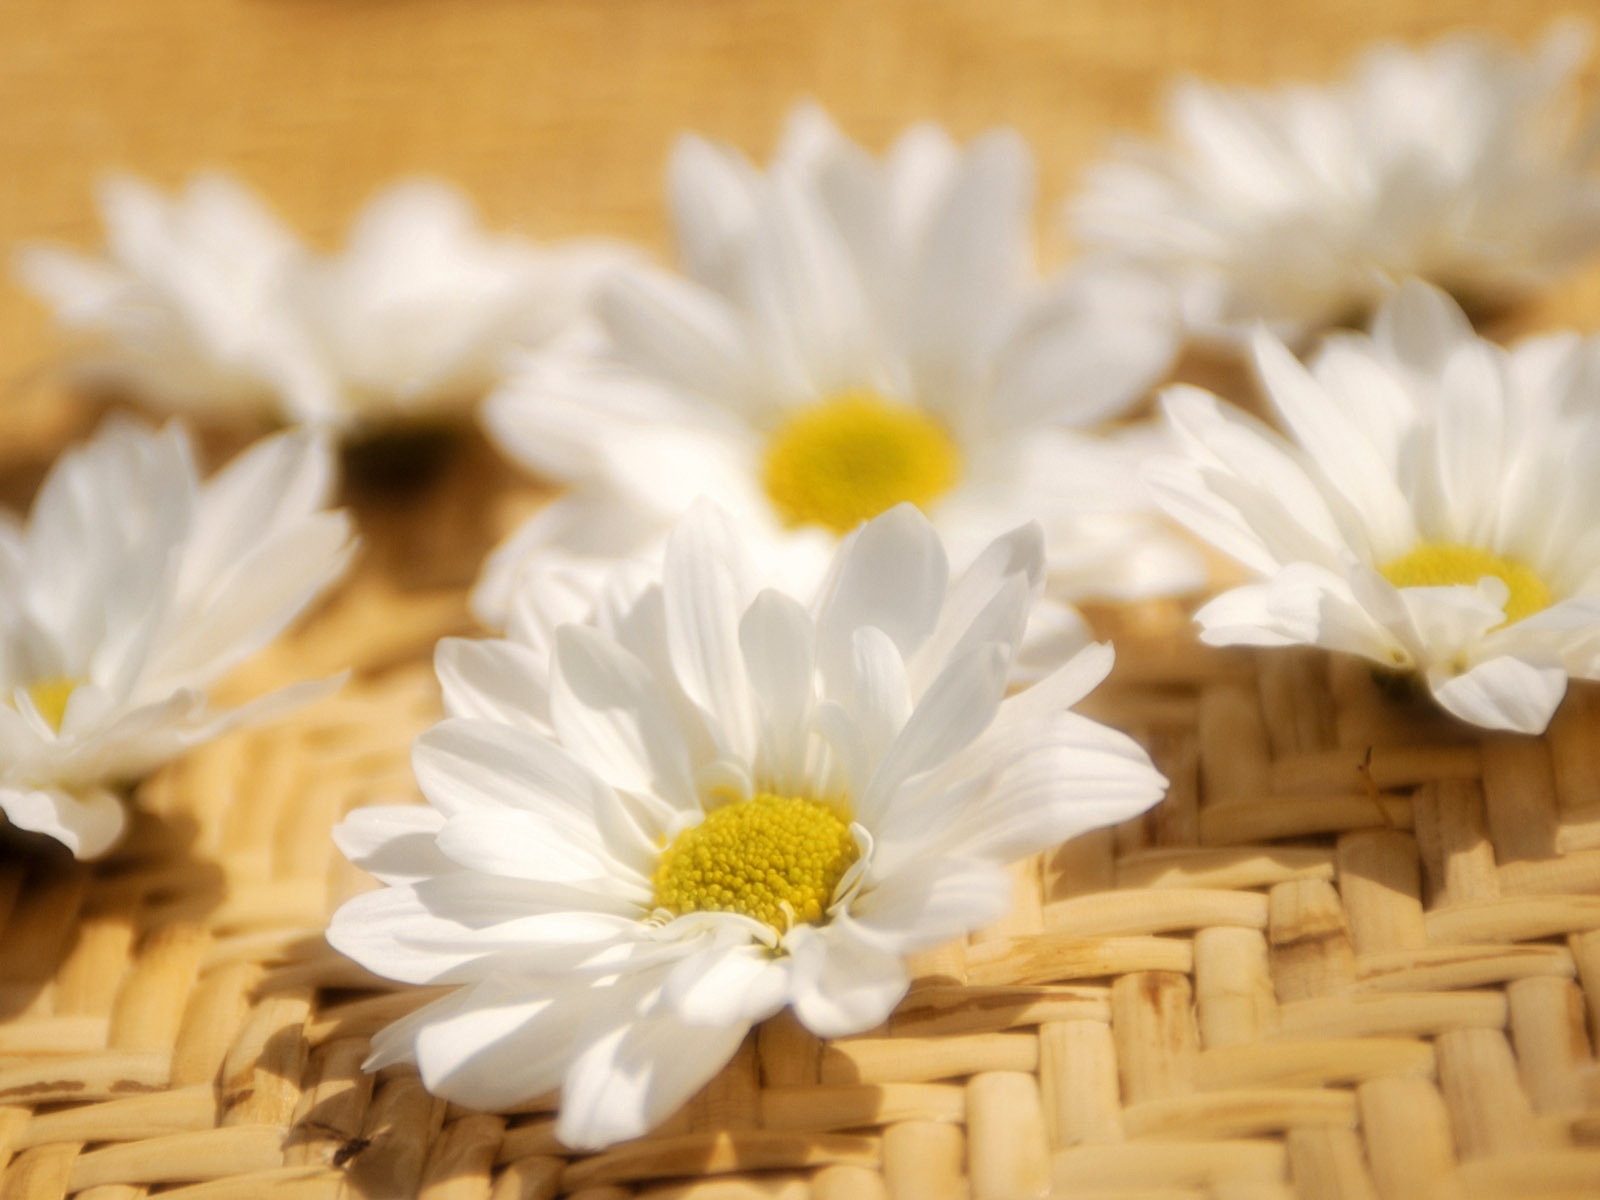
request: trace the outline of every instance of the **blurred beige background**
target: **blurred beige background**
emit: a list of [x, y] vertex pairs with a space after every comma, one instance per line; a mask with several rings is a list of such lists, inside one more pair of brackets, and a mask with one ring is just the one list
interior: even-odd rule
[[[314, 241], [331, 244], [369, 192], [400, 173], [436, 172], [476, 196], [488, 223], [545, 238], [604, 232], [663, 243], [660, 174], [675, 133], [692, 128], [764, 154], [796, 97], [819, 98], [851, 134], [879, 147], [909, 120], [934, 117], [964, 136], [1000, 122], [1019, 127], [1040, 160], [1040, 228], [1047, 254], [1060, 255], [1055, 213], [1079, 169], [1115, 130], [1151, 128], [1165, 83], [1180, 70], [1237, 82], [1329, 76], [1375, 37], [1416, 40], [1469, 24], [1527, 42], [1556, 17], [1600, 13], [1593, 5], [1531, 0], [1019, 0], [333, 0], [3, 0], [0, 24], [0, 251], [27, 237], [99, 244], [92, 183], [107, 168], [132, 169], [169, 188], [206, 165], [233, 168]], [[63, 405], [52, 367], [60, 352], [42, 310], [7, 280], [0, 287], [0, 394], [8, 444], [47, 439]]]

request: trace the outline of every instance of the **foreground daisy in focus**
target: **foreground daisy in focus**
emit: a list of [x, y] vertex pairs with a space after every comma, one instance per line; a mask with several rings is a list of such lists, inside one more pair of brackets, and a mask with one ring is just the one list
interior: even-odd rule
[[1477, 726], [1534, 733], [1544, 730], [1571, 677], [1600, 678], [1600, 478], [1591, 467], [1600, 453], [1600, 344], [1570, 335], [1530, 341], [1508, 352], [1475, 337], [1462, 311], [1444, 293], [1412, 281], [1380, 309], [1371, 334], [1332, 337], [1308, 370], [1268, 334], [1254, 340], [1255, 366], [1294, 444], [1193, 389], [1174, 389], [1165, 399], [1166, 414], [1184, 445], [1185, 457], [1151, 464], [1150, 478], [1166, 511], [1264, 578], [1219, 596], [1196, 613], [1207, 643], [1271, 646], [1311, 644], [1364, 656], [1387, 670], [1416, 674], [1444, 709]]
[[1037, 282], [1030, 259], [1031, 161], [1019, 139], [997, 131], [961, 150], [932, 125], [908, 132], [880, 163], [849, 141], [815, 107], [801, 107], [765, 174], [728, 147], [686, 137], [672, 157], [669, 185], [685, 276], [639, 270], [613, 278], [598, 298], [598, 333], [536, 357], [485, 408], [490, 431], [511, 456], [574, 490], [537, 515], [492, 557], [473, 599], [479, 618], [499, 629], [524, 564], [567, 558], [604, 570], [614, 559], [655, 547], [697, 496], [711, 496], [748, 532], [820, 567], [842, 535], [900, 502], [914, 503], [930, 517], [958, 563], [1019, 522], [1037, 518], [1045, 528], [1055, 595], [1125, 597], [1189, 589], [1205, 581], [1199, 560], [1158, 522], [1136, 476], [1149, 433], [1102, 439], [1079, 431], [1137, 401], [1170, 363], [1175, 341], [1167, 302], [1135, 276], [1118, 273]]
[[594, 1148], [644, 1133], [675, 1110], [728, 1061], [751, 1026], [787, 1005], [821, 1037], [865, 1031], [885, 1019], [909, 986], [903, 958], [997, 919], [1009, 905], [1007, 863], [1149, 808], [1166, 785], [1131, 739], [1064, 710], [1101, 680], [1111, 665], [1110, 647], [1093, 645], [1040, 684], [1006, 699], [1009, 663], [1043, 582], [1042, 538], [1031, 525], [1001, 537], [951, 586], [939, 538], [913, 507], [899, 506], [843, 540], [826, 590], [813, 606], [758, 585], [726, 518], [701, 505], [670, 535], [661, 581], [601, 609], [593, 624], [561, 626], [548, 660], [513, 642], [442, 642], [436, 659], [450, 717], [417, 740], [413, 765], [431, 806], [358, 809], [334, 833], [343, 851], [390, 886], [348, 901], [332, 918], [329, 941], [368, 968], [399, 981], [462, 986], [380, 1033], [367, 1069], [413, 1060], [434, 1093], [473, 1107], [497, 1110], [561, 1087], [557, 1135], [571, 1148]]
[[576, 319], [598, 279], [625, 256], [596, 242], [543, 250], [520, 238], [485, 234], [465, 196], [440, 180], [402, 180], [377, 194], [355, 220], [346, 250], [334, 256], [315, 256], [236, 179], [216, 173], [201, 175], [172, 200], [140, 181], [122, 175], [108, 180], [99, 197], [109, 240], [105, 259], [49, 245], [24, 246], [15, 259], [19, 281], [55, 309], [59, 323], [79, 338], [77, 369], [93, 383], [127, 389], [155, 408], [215, 416], [242, 415], [332, 428], [351, 436], [422, 421], [460, 420], [497, 379], [501, 357], [512, 347], [539, 345]]
[[1072, 212], [1077, 233], [1086, 247], [1163, 274], [1178, 295], [1185, 324], [1201, 338], [1243, 342], [1258, 321], [1292, 344], [1329, 325], [1361, 322], [1400, 280], [1415, 275], [1447, 289], [1469, 308], [1504, 306], [1600, 249], [1600, 175], [1596, 174], [1598, 144], [1575, 120], [1573, 84], [1588, 42], [1579, 29], [1563, 26], [1531, 56], [1482, 36], [1457, 34], [1415, 51], [1388, 44], [1369, 51], [1346, 80], [1323, 86], [1292, 85], [1262, 92], [1186, 81], [1170, 95], [1165, 143], [1132, 142], [1092, 170]]
[[234, 725], [278, 714], [329, 690], [323, 681], [288, 687], [232, 711], [209, 708], [205, 689], [272, 639], [343, 570], [351, 550], [351, 531], [346, 515], [324, 509], [332, 478], [328, 449], [307, 434], [283, 435], [258, 443], [209, 482], [198, 480], [188, 440], [176, 424], [156, 433], [128, 423], [109, 422], [91, 442], [62, 456], [42, 486], [25, 527], [0, 521], [0, 809], [13, 825], [53, 837], [85, 859], [113, 846], [126, 823], [120, 789], [184, 750]]

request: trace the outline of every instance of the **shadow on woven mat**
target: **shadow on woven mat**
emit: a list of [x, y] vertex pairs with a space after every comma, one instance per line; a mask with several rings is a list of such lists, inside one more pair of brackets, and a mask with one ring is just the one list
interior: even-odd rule
[[[12, 1050], [44, 1051], [52, 1040], [45, 1026], [32, 1022], [45, 988], [50, 986], [50, 1024], [68, 1043], [87, 1030], [86, 1014], [104, 1011], [105, 1001], [121, 984], [121, 954], [132, 943], [177, 922], [204, 923], [224, 899], [223, 869], [194, 853], [199, 823], [187, 813], [163, 816], [136, 810], [125, 841], [110, 858], [94, 863], [77, 863], [57, 841], [6, 827], [0, 830], [0, 986], [0, 1018], [14, 1035], [26, 1030]], [[0, 1083], [0, 1099], [17, 1094]]]

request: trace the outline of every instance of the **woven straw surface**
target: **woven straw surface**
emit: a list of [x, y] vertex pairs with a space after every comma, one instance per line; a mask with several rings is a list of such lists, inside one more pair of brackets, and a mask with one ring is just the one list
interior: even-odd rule
[[[329, 951], [319, 932], [333, 906], [369, 884], [330, 847], [328, 828], [353, 806], [414, 799], [406, 747], [438, 712], [428, 653], [439, 635], [469, 631], [463, 593], [482, 554], [538, 493], [471, 441], [432, 488], [414, 497], [352, 492], [367, 551], [348, 584], [235, 683], [241, 692], [353, 666], [342, 694], [268, 730], [230, 735], [148, 780], [132, 838], [107, 862], [80, 866], [30, 844], [0, 844], [0, 1193], [6, 1200], [311, 1197], [876, 1200], [1008, 1200], [1046, 1192], [1083, 1197], [1572, 1197], [1600, 1195], [1600, 693], [1578, 689], [1544, 738], [1476, 737], [1376, 688], [1363, 666], [1313, 653], [1228, 654], [1196, 648], [1176, 606], [1096, 614], [1119, 644], [1119, 670], [1091, 709], [1144, 739], [1174, 787], [1145, 820], [1084, 839], [1017, 871], [1017, 907], [1004, 924], [918, 962], [918, 985], [886, 1028], [825, 1045], [785, 1018], [764, 1025], [712, 1085], [656, 1135], [597, 1156], [571, 1156], [554, 1140], [549, 1102], [504, 1115], [466, 1112], [428, 1098], [411, 1071], [360, 1072], [372, 1032], [432, 994], [377, 981]], [[1243, 80], [1326, 74], [1371, 35], [1418, 36], [1470, 20], [1524, 38], [1560, 7], [1537, 3], [1190, 3], [781, 5], [640, 0], [181, 4], [98, 6], [15, 0], [0, 11], [0, 235], [95, 239], [88, 182], [105, 165], [131, 166], [169, 182], [215, 161], [239, 168], [301, 226], [329, 237], [367, 191], [398, 170], [435, 169], [469, 186], [494, 221], [546, 234], [609, 230], [657, 238], [658, 172], [673, 130], [697, 126], [760, 151], [795, 94], [819, 95], [852, 131], [879, 142], [906, 120], [932, 114], [965, 133], [1002, 120], [1019, 125], [1039, 152], [1045, 196], [1053, 199], [1113, 126], [1148, 127], [1160, 81], [1179, 68]], [[91, 419], [41, 368], [54, 352], [37, 314], [12, 292], [0, 296], [0, 370], [8, 388], [0, 495], [24, 501], [44, 462]], [[1594, 325], [1591, 274], [1524, 319]]]

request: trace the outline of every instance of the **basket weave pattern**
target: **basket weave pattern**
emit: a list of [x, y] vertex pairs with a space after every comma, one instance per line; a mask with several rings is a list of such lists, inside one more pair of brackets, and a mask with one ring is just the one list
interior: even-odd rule
[[[1173, 783], [1168, 800], [1140, 821], [1092, 835], [1018, 868], [1015, 909], [1001, 925], [918, 960], [914, 988], [885, 1029], [825, 1044], [784, 1016], [763, 1025], [707, 1089], [652, 1136], [598, 1155], [572, 1156], [553, 1138], [553, 1096], [506, 1114], [469, 1113], [429, 1097], [410, 1068], [361, 1073], [372, 1033], [438, 992], [381, 982], [333, 953], [320, 936], [328, 912], [368, 882], [332, 849], [327, 831], [349, 807], [414, 798], [406, 747], [438, 712], [428, 653], [434, 638], [465, 627], [459, 587], [401, 589], [385, 572], [406, 556], [397, 529], [369, 521], [369, 553], [361, 574], [254, 673], [251, 686], [356, 661], [357, 677], [339, 696], [268, 730], [225, 737], [148, 781], [131, 841], [100, 865], [8, 851], [0, 867], [0, 1195], [10, 1200], [291, 1197], [718, 1198], [1001, 1200], [1046, 1194], [1098, 1197], [1575, 1197], [1600, 1193], [1600, 1086], [1591, 1049], [1600, 1032], [1600, 693], [1575, 691], [1545, 738], [1470, 736], [1415, 702], [1386, 695], [1363, 665], [1310, 652], [1242, 653], [1200, 649], [1174, 613], [1102, 614], [1120, 646], [1117, 673], [1088, 707], [1142, 739]], [[443, 485], [446, 499], [483, 485], [470, 461]]]

